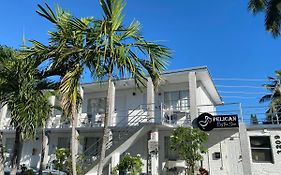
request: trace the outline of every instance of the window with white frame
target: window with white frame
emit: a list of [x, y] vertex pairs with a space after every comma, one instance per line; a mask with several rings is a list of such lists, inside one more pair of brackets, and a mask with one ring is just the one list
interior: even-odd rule
[[252, 161], [256, 163], [273, 163], [272, 148], [271, 149], [270, 137], [268, 136], [250, 136], [250, 142], [252, 158]]
[[58, 141], [57, 148], [68, 148], [69, 150], [70, 146], [70, 137], [58, 137]]
[[183, 111], [187, 110], [189, 106], [188, 97], [188, 91], [186, 90], [182, 90], [178, 91], [174, 91], [164, 92], [164, 104], [165, 102], [166, 109], [173, 110], [179, 110]]

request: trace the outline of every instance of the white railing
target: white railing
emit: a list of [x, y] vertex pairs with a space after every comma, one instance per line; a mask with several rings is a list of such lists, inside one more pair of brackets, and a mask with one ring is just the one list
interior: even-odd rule
[[174, 108], [168, 107], [164, 104], [161, 104], [161, 118], [162, 124], [166, 125], [175, 126], [190, 125], [191, 123], [191, 119], [189, 111], [189, 107], [186, 106], [178, 108]]

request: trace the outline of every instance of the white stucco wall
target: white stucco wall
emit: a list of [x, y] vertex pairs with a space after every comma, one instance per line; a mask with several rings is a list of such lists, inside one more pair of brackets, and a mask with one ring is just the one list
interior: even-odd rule
[[201, 83], [198, 83], [198, 86], [196, 92], [197, 103], [199, 110], [199, 116], [200, 114], [200, 113], [207, 112], [213, 114], [215, 114], [215, 107], [213, 106], [213, 102], [212, 102], [210, 97], [205, 89]]
[[[268, 129], [264, 130], [263, 129], [261, 130], [249, 130], [247, 131], [249, 138], [251, 136], [270, 136], [271, 145], [273, 158], [273, 163], [254, 163], [251, 159], [252, 174], [255, 175], [280, 175], [281, 173], [281, 153], [279, 154], [276, 153], [278, 152], [276, 151], [281, 150], [276, 148], [277, 144], [275, 142], [278, 140], [273, 137], [277, 136], [277, 135], [281, 137], [281, 129], [275, 130]], [[251, 150], [250, 153], [250, 158], [252, 157], [251, 154]], [[250, 141], [250, 140], [248, 137], [248, 141]], [[281, 139], [277, 139], [280, 140], [281, 140]]]
[[[206, 146], [208, 149], [208, 153], [204, 155], [203, 167], [207, 169], [209, 171], [210, 175], [239, 175], [243, 174], [242, 169], [242, 165], [240, 141], [239, 137], [238, 128], [234, 128], [236, 129], [215, 129], [209, 132], [208, 131], [209, 136], [208, 143], [207, 142]], [[214, 156], [215, 151], [216, 152], [221, 153], [221, 158], [216, 159]]]

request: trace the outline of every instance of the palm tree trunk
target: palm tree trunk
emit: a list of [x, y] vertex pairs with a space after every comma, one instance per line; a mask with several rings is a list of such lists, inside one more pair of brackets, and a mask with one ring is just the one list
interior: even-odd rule
[[110, 110], [110, 104], [111, 104], [113, 99], [112, 98], [112, 94], [111, 96], [113, 86], [112, 85], [112, 74], [109, 74], [108, 85], [107, 97], [106, 106], [106, 111], [104, 121], [103, 135], [101, 151], [100, 157], [100, 161], [98, 167], [98, 175], [102, 175], [104, 163], [103, 161], [104, 161], [106, 149], [106, 145], [109, 139], [109, 134], [110, 132], [108, 127], [109, 123], [109, 120], [111, 120], [112, 114]]
[[45, 152], [47, 145], [46, 134], [45, 127], [43, 127], [42, 130], [42, 138], [41, 153], [40, 162], [39, 175], [42, 175], [42, 172], [46, 167], [44, 160], [45, 158]]
[[77, 125], [77, 121], [78, 117], [77, 108], [76, 104], [72, 104], [72, 124], [71, 141], [71, 151], [72, 167], [72, 175], [77, 175], [77, 170], [76, 161], [77, 155], [78, 139], [77, 141], [78, 137], [78, 134], [76, 129]]
[[0, 132], [0, 174], [4, 174], [4, 163], [5, 161], [4, 156], [3, 141], [3, 132]]
[[11, 175], [16, 175], [17, 169], [19, 166], [20, 162], [20, 158], [21, 152], [20, 154], [22, 142], [21, 139], [21, 132], [19, 128], [16, 128], [15, 143], [14, 142], [13, 154], [11, 162], [12, 166], [11, 171]]

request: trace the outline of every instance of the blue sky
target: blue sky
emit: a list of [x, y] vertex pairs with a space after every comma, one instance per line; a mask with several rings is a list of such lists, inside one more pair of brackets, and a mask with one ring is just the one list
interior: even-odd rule
[[[264, 79], [269, 75], [274, 75], [274, 70], [281, 69], [279, 61], [281, 41], [280, 39], [275, 39], [268, 33], [264, 29], [264, 14], [253, 16], [247, 9], [247, 0], [218, 0], [210, 2], [205, 0], [139, 0], [128, 0], [125, 10], [126, 17], [126, 22], [136, 19], [141, 22], [143, 29], [143, 35], [150, 40], [160, 40], [173, 50], [173, 58], [168, 69], [174, 69], [205, 65], [207, 65], [211, 73], [214, 78], [239, 78]], [[97, 17], [101, 17], [102, 12], [98, 0], [62, 0], [58, 1], [24, 0], [7, 0], [2, 2], [0, 9], [1, 20], [0, 35], [0, 44], [8, 45], [17, 48], [21, 45], [23, 31], [27, 39], [36, 39], [42, 42], [47, 42], [47, 31], [52, 29], [52, 25], [36, 14], [37, 4], [47, 3], [53, 8], [57, 3], [63, 8], [68, 10], [77, 17], [93, 16]], [[223, 98], [226, 103], [231, 102], [241, 102], [246, 105], [258, 105], [257, 100], [262, 94], [237, 94], [222, 93]], [[230, 85], [259, 86], [265, 82], [259, 81], [214, 81], [218, 85]], [[221, 91], [236, 91], [264, 93], [265, 91], [259, 88], [235, 88], [217, 87]], [[243, 98], [230, 98], [226, 96], [243, 96]]]

